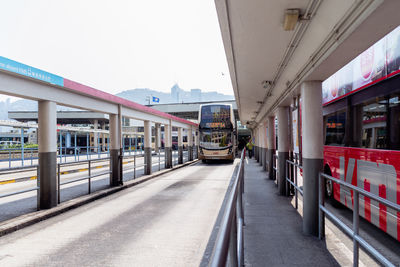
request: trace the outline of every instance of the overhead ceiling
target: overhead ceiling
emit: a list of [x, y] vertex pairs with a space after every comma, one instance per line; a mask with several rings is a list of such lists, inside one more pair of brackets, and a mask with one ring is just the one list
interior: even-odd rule
[[[396, 0], [257, 0], [250, 1], [233, 0], [215, 0], [216, 7], [233, 86], [240, 117], [242, 122], [260, 123], [268, 116], [273, 114], [278, 105], [289, 105], [292, 97], [298, 93], [298, 87], [301, 82], [307, 80], [324, 80], [343, 66], [360, 53], [400, 24], [400, 17], [397, 13], [400, 8], [400, 1]], [[284, 31], [283, 26], [285, 9], [300, 8], [300, 14], [304, 15], [307, 11], [308, 16], [298, 22], [294, 31]], [[273, 81], [272, 85], [264, 88], [263, 81]]]

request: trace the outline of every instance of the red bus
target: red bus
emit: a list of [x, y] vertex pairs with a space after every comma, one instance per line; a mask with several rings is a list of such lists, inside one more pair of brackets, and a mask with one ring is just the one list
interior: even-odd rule
[[[394, 203], [400, 204], [400, 75], [400, 27], [398, 27], [322, 83], [325, 143], [324, 152], [324, 172], [373, 193]], [[360, 197], [360, 215], [390, 235], [400, 241], [400, 213], [393, 210], [366, 197]], [[354, 203], [352, 190], [327, 182], [327, 195], [333, 198], [349, 208], [352, 208]]]

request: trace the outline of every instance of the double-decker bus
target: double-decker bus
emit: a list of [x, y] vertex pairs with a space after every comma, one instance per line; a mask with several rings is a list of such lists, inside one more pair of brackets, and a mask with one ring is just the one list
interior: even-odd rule
[[237, 146], [236, 141], [236, 119], [235, 121], [232, 105], [228, 104], [204, 104], [200, 106], [199, 115], [199, 136], [200, 140], [199, 149], [199, 158], [204, 162], [208, 160], [222, 159], [234, 161]]
[[[337, 178], [343, 180], [390, 201], [394, 203], [400, 204], [400, 75], [400, 27], [398, 27], [322, 83], [325, 139], [324, 156], [324, 172]], [[396, 239], [400, 241], [400, 214], [389, 208], [367, 197], [360, 196], [360, 215]], [[326, 194], [349, 208], [354, 208], [353, 191], [334, 183], [326, 182]]]

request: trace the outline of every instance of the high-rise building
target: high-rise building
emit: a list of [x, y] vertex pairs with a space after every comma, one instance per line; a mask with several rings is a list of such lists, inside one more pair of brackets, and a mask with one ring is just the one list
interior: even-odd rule
[[201, 89], [191, 89], [190, 93], [190, 97], [192, 102], [201, 102], [201, 93], [202, 95]]
[[171, 88], [171, 96], [172, 100], [176, 103], [179, 103], [180, 101], [180, 95], [182, 90], [177, 83]]

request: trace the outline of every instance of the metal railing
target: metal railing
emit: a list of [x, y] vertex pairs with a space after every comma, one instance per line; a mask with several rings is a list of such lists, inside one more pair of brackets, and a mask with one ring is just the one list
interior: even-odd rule
[[[293, 161], [289, 160], [286, 160], [286, 192], [289, 192], [289, 184], [291, 184], [292, 185], [294, 189], [295, 199], [295, 208], [298, 209], [298, 191], [303, 197], [303, 190], [298, 185], [298, 171], [303, 169], [303, 167], [297, 163]], [[290, 165], [293, 166], [294, 170], [293, 172], [289, 172], [289, 167]], [[291, 177], [289, 176], [294, 175]]]
[[222, 218], [220, 228], [215, 243], [213, 251], [209, 264], [210, 267], [217, 267], [226, 266], [229, 257], [230, 266], [244, 266], [244, 241], [243, 237], [244, 213], [242, 202], [242, 195], [244, 192], [244, 168], [245, 148], [242, 152], [238, 171], [234, 181], [233, 186], [229, 194], [224, 214]]
[[[359, 194], [374, 200], [400, 213], [400, 205], [396, 204], [351, 184], [323, 173], [319, 173], [319, 238], [322, 239], [325, 237], [325, 215], [346, 234], [353, 239], [353, 266], [358, 266], [359, 260], [359, 245], [363, 248], [371, 255], [382, 264], [386, 266], [395, 266], [386, 258], [359, 235]], [[344, 223], [341, 220], [325, 207], [325, 178], [335, 183], [353, 190], [354, 207], [353, 208], [353, 229], [352, 229]]]
[[[93, 159], [61, 163], [57, 163], [57, 170], [56, 174], [57, 180], [57, 189], [58, 193], [57, 200], [58, 204], [61, 203], [61, 186], [86, 180], [88, 180], [88, 194], [92, 194], [92, 179], [98, 177], [105, 175], [111, 175], [110, 156], [105, 158]], [[40, 193], [39, 180], [39, 165], [29, 165], [29, 166], [5, 168], [0, 169], [0, 175], [12, 175], [17, 173], [30, 172], [35, 171], [35, 175], [28, 175], [25, 177], [10, 179], [14, 182], [20, 179], [25, 181], [37, 179], [37, 186], [21, 190], [0, 194], [0, 198], [4, 198], [33, 191], [37, 191], [36, 195], [38, 199]], [[121, 162], [125, 164], [133, 162], [133, 168], [124, 168], [123, 171], [134, 169], [134, 180], [137, 176], [137, 169], [144, 167], [148, 164], [145, 163], [141, 164], [137, 164], [137, 158], [143, 158], [145, 153], [137, 154], [135, 153], [132, 155], [121, 156]], [[76, 173], [78, 169], [80, 172], [87, 171], [87, 176], [77, 178], [65, 181], [61, 181], [61, 176], [67, 174]], [[158, 170], [161, 171], [161, 164], [165, 162], [165, 158], [161, 154], [164, 152], [160, 149], [158, 153], [152, 155], [152, 159], [158, 158], [158, 161], [152, 161], [152, 167], [158, 163]], [[93, 168], [107, 168], [109, 170], [93, 174]], [[81, 166], [77, 168], [66, 170], [62, 170], [63, 167], [71, 167], [74, 166]], [[94, 163], [107, 162], [106, 164], [98, 166]], [[123, 162], [124, 159], [129, 159], [133, 157], [133, 161], [127, 161]], [[7, 182], [7, 180], [1, 182]]]
[[[110, 165], [109, 166], [108, 164], [109, 170], [107, 172], [103, 172], [92, 175], [92, 163], [97, 162], [101, 162], [108, 161], [111, 159], [109, 158], [100, 158], [102, 159], [97, 159], [74, 162], [62, 163], [58, 163], [57, 165], [58, 197], [58, 204], [60, 204], [61, 200], [61, 186], [64, 185], [82, 181], [84, 180], [88, 180], [88, 194], [91, 194], [91, 179], [97, 177], [109, 174], [110, 175], [111, 174]], [[62, 182], [61, 181], [61, 167], [78, 165], [83, 163], [87, 163], [88, 165], [87, 169], [88, 173], [88, 176], [78, 178]], [[94, 166], [97, 167], [99, 166]]]
[[[39, 172], [38, 165], [33, 165], [35, 166], [17, 167], [10, 168], [4, 169], [0, 169], [0, 173], [3, 174], [9, 174], [23, 172], [31, 171], [35, 171], [36, 169], [36, 177], [39, 177], [38, 170]], [[0, 198], [2, 198], [25, 193], [32, 191], [37, 191], [37, 196], [39, 191], [39, 186], [38, 186], [30, 188], [21, 190], [20, 190], [8, 193], [0, 194]]]

